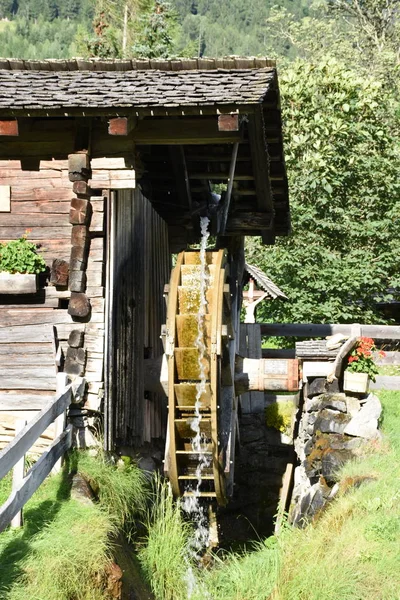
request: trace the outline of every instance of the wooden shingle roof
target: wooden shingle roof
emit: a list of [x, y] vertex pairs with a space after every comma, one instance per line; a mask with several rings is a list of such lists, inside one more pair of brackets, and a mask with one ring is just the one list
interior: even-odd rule
[[245, 263], [245, 271], [249, 277], [246, 278], [251, 278], [255, 280], [258, 286], [264, 291], [268, 293], [270, 297], [274, 299], [277, 298], [288, 299], [286, 295], [259, 267]]
[[105, 71], [88, 72], [80, 71], [57, 72], [35, 71], [0, 71], [0, 108], [43, 109], [80, 107], [85, 108], [131, 107], [190, 106], [221, 104], [254, 104], [262, 102], [274, 77], [274, 70], [270, 68], [239, 71], [214, 70], [206, 71], [160, 71], [156, 70], [115, 72]]
[[[41, 140], [41, 120], [49, 118], [66, 122], [84, 135], [90, 130], [92, 155], [137, 156], [138, 179], [143, 192], [166, 222], [180, 231], [175, 236], [178, 240], [194, 238], [196, 233], [192, 216], [212, 202], [212, 186], [220, 184], [228, 186], [231, 169], [234, 174], [228, 201], [223, 196], [222, 205], [228, 207], [229, 221], [226, 231], [229, 235], [262, 235], [264, 243], [273, 244], [276, 236], [290, 233], [290, 217], [287, 179], [284, 161], [279, 91], [275, 62], [263, 58], [246, 58], [231, 57], [219, 59], [122, 60], [85, 60], [81, 59], [32, 61], [0, 58], [0, 119], [18, 119], [20, 138], [10, 138], [3, 150], [6, 155], [19, 157], [18, 152], [25, 151], [24, 140], [30, 141], [32, 123], [38, 128], [37, 141]], [[109, 134], [108, 121], [115, 117], [123, 117], [130, 131], [124, 136]], [[47, 144], [46, 151], [51, 158], [59, 149]]]
[[263, 59], [179, 60], [153, 61], [100, 61], [96, 60], [46, 61], [33, 61], [0, 59], [0, 109], [22, 110], [76, 108], [124, 108], [129, 107], [142, 108], [204, 106], [217, 105], [247, 105], [261, 103], [276, 78], [273, 62]]

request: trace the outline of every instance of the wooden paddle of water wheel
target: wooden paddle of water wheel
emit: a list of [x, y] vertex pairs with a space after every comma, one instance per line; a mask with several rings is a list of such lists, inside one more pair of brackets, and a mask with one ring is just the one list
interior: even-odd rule
[[200, 351], [196, 344], [199, 333], [200, 279], [201, 278], [200, 252], [183, 252], [179, 255], [170, 280], [168, 304], [166, 352], [168, 364], [168, 391], [169, 413], [166, 468], [175, 496], [193, 495], [201, 472], [201, 487], [196, 494], [201, 498], [215, 499], [219, 505], [225, 505], [232, 488], [236, 413], [234, 389], [234, 350], [230, 303], [231, 296], [228, 281], [228, 268], [225, 251], [206, 252], [206, 311], [200, 335], [204, 342], [203, 369], [206, 380], [204, 390], [199, 399], [201, 443], [201, 454], [198, 448], [194, 449], [192, 443], [195, 433], [191, 426], [195, 418], [196, 397], [201, 375], [199, 361]]
[[[236, 354], [238, 344], [240, 304], [238, 283], [229, 271], [235, 267], [226, 250], [206, 251], [206, 282], [205, 286], [206, 310], [199, 333], [199, 315], [202, 266], [200, 262], [200, 253], [196, 251], [186, 251], [179, 254], [171, 276], [168, 292], [167, 324], [164, 333], [164, 343], [165, 353], [161, 370], [161, 382], [168, 397], [169, 415], [165, 459], [165, 471], [170, 480], [175, 497], [196, 496], [212, 505], [215, 501], [219, 506], [225, 506], [233, 491], [235, 444], [238, 427], [238, 396], [245, 392], [255, 390], [291, 391], [298, 390], [299, 373], [297, 360], [251, 359]], [[193, 440], [199, 413], [201, 447], [194, 447]], [[204, 390], [198, 399], [198, 393], [202, 371], [205, 376]], [[199, 350], [198, 341], [199, 334], [205, 348], [204, 354]], [[149, 370], [149, 379], [156, 379], [157, 370]], [[203, 362], [201, 370], [199, 359]]]

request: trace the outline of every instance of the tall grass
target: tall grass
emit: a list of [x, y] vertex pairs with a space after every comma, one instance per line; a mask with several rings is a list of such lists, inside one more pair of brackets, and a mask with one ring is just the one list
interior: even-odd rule
[[108, 511], [110, 516], [118, 527], [123, 529], [129, 535], [134, 524], [138, 518], [142, 519], [148, 502], [149, 493], [147, 480], [144, 474], [135, 463], [115, 467], [108, 462], [105, 453], [100, 453], [95, 459], [86, 452], [76, 452], [70, 456], [71, 469], [78, 471], [88, 480], [98, 496], [102, 508]]
[[[135, 465], [121, 470], [107, 463], [103, 456], [95, 458], [81, 452], [71, 454], [61, 474], [48, 478], [27, 504], [24, 511], [25, 522], [23, 528], [16, 530], [7, 530], [0, 535], [0, 600], [104, 600], [108, 597], [103, 592], [105, 576], [112, 554], [112, 540], [118, 529], [129, 524], [132, 514], [138, 515], [144, 509], [147, 493], [144, 476]], [[89, 506], [70, 497], [71, 475], [78, 471], [90, 480], [98, 495], [98, 501]], [[0, 496], [4, 499], [9, 490], [9, 480], [0, 485]]]
[[191, 565], [187, 556], [187, 550], [189, 538], [192, 532], [190, 525], [184, 521], [179, 504], [174, 502], [171, 492], [167, 484], [156, 481], [154, 493], [154, 503], [148, 513], [146, 522], [147, 532], [146, 543], [139, 552], [139, 559], [144, 573], [157, 600], [185, 600], [187, 596], [187, 583], [185, 579], [185, 574]]
[[[231, 556], [205, 577], [207, 584], [209, 596], [215, 600], [332, 600], [400, 600], [400, 392], [379, 392], [384, 408], [383, 428], [384, 436], [382, 443], [372, 443], [366, 456], [345, 466], [340, 477], [345, 483], [342, 495], [311, 525], [304, 530], [297, 530], [286, 527], [278, 540], [259, 546], [255, 553], [241, 557]], [[365, 476], [365, 483], [353, 488], [349, 485], [352, 481], [359, 480], [360, 476]]]
[[[228, 557], [222, 560], [217, 558], [214, 567], [209, 571], [205, 571], [202, 578], [203, 588], [207, 590], [207, 598], [214, 600], [228, 600], [260, 598], [264, 600], [270, 597], [275, 585], [279, 570], [281, 557], [278, 538], [270, 538], [264, 541], [254, 544], [254, 551], [243, 555], [231, 553]], [[193, 596], [193, 600], [204, 600], [204, 591], [200, 590]]]

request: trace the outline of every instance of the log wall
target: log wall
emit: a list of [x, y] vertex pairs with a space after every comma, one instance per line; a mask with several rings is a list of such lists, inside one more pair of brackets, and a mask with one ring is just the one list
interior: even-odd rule
[[[124, 185], [134, 188], [134, 175], [132, 166], [126, 158], [92, 159], [92, 178], [88, 181], [89, 201], [93, 210], [89, 226], [90, 244], [87, 271], [86, 296], [90, 299], [91, 313], [86, 323], [76, 320], [67, 313], [71, 292], [65, 287], [50, 285], [48, 276], [40, 276], [40, 287], [37, 294], [26, 296], [0, 295], [0, 447], [13, 438], [16, 418], [28, 418], [44, 406], [56, 390], [56, 369], [54, 359], [53, 326], [65, 357], [67, 355], [69, 334], [74, 330], [84, 331], [84, 347], [86, 351], [85, 379], [89, 382], [85, 408], [95, 412], [101, 410], [104, 389], [105, 287], [105, 215], [109, 190]], [[138, 444], [165, 435], [166, 404], [164, 398], [145, 393], [143, 386], [143, 359], [161, 355], [160, 326], [165, 321], [163, 287], [168, 282], [170, 270], [167, 227], [138, 189], [118, 190], [117, 215], [119, 226], [116, 249], [118, 278], [118, 289], [115, 318], [118, 361], [115, 365], [117, 376], [113, 383], [115, 396], [113, 439], [123, 444]], [[70, 207], [77, 186], [69, 180], [68, 161], [68, 157], [37, 161], [29, 170], [25, 160], [0, 160], [0, 186], [9, 186], [11, 193], [11, 212], [0, 212], [0, 242], [16, 239], [28, 232], [28, 239], [38, 245], [49, 269], [55, 258], [69, 262], [71, 253]], [[48, 433], [38, 443], [38, 452], [51, 442], [53, 432]], [[20, 152], [20, 142], [13, 141]]]
[[[101, 191], [95, 191], [97, 195], [90, 198], [93, 211], [89, 228], [91, 238], [87, 271], [87, 285], [86, 292], [91, 304], [91, 318], [85, 323], [75, 321], [68, 313], [68, 303], [71, 293], [66, 286], [62, 287], [50, 285], [48, 274], [39, 275], [39, 292], [33, 295], [0, 295], [0, 412], [0, 446], [6, 444], [14, 435], [15, 419], [32, 417], [35, 411], [42, 409], [56, 390], [56, 372], [54, 338], [56, 336], [66, 356], [68, 335], [74, 330], [84, 331], [84, 346], [86, 350], [86, 371], [85, 376], [88, 381], [87, 408], [99, 411], [103, 387], [104, 316], [104, 196]], [[11, 194], [11, 212], [0, 212], [0, 242], [6, 242], [27, 234], [28, 239], [39, 246], [39, 250], [50, 270], [54, 259], [70, 260], [72, 227], [69, 221], [71, 201], [75, 196], [68, 172], [68, 159], [41, 160], [36, 164], [37, 170], [28, 170], [23, 160], [0, 160], [0, 186], [9, 186]], [[52, 433], [40, 439], [37, 445], [38, 451], [48, 444], [53, 437]]]

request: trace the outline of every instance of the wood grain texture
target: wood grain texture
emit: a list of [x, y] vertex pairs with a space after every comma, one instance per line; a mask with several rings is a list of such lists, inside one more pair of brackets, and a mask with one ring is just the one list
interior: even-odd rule
[[61, 433], [48, 450], [46, 450], [24, 478], [20, 484], [12, 493], [6, 502], [0, 509], [0, 532], [4, 530], [13, 518], [23, 507], [33, 494], [38, 488], [50, 472], [57, 461], [71, 446], [72, 442], [72, 427], [70, 424], [65, 431]]
[[9, 445], [9, 446], [0, 452], [0, 479], [2, 479], [16, 463], [30, 448], [36, 440], [54, 420], [58, 416], [68, 407], [71, 401], [71, 389], [70, 385], [63, 394], [57, 397], [48, 404], [31, 422], [27, 424]]

